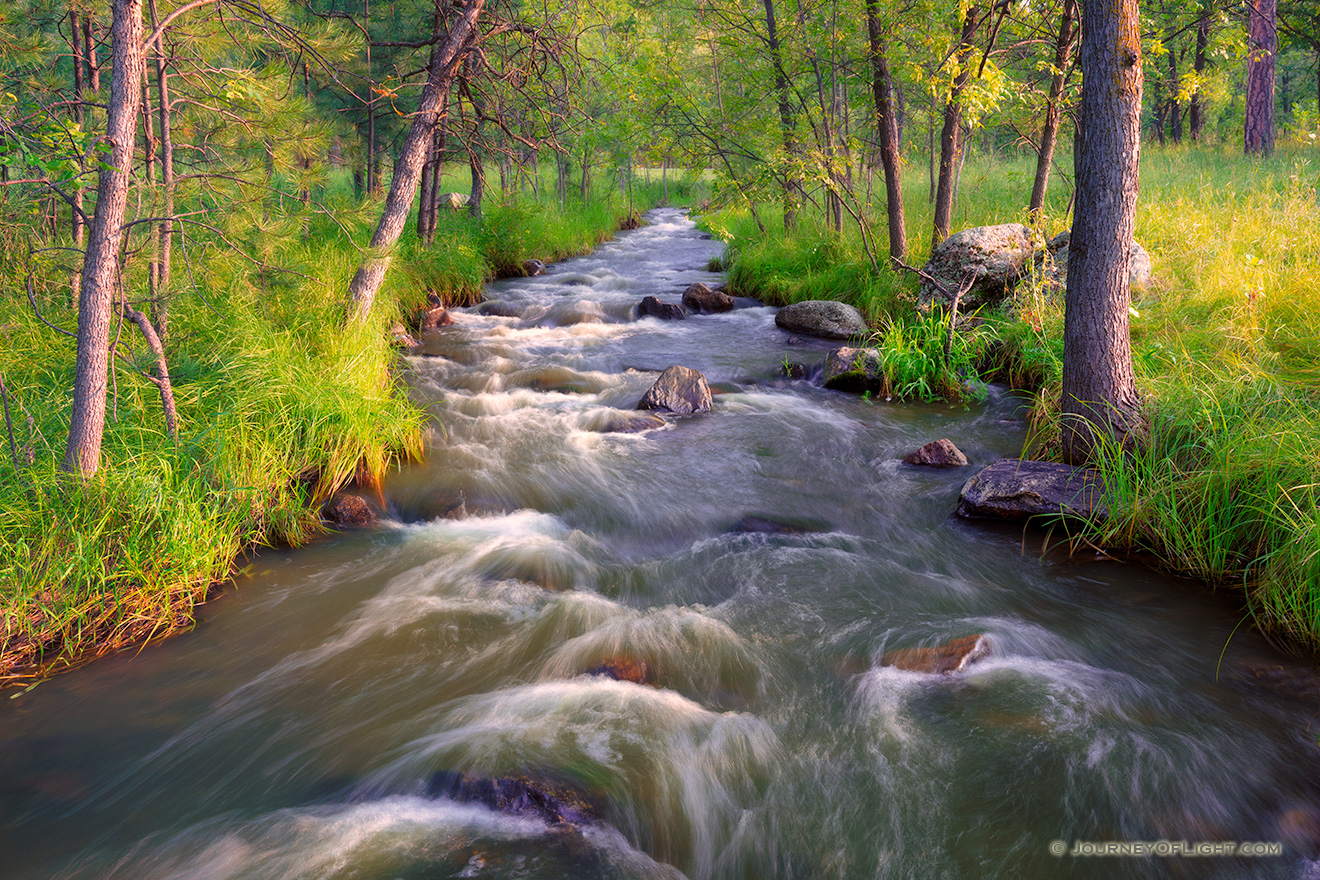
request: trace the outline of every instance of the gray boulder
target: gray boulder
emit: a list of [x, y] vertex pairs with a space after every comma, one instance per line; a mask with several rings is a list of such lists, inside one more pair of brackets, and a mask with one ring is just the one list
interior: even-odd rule
[[867, 333], [868, 329], [862, 315], [853, 307], [841, 302], [825, 300], [812, 300], [791, 304], [780, 309], [775, 318], [776, 325], [787, 331], [804, 335], [833, 339], [847, 339]]
[[714, 406], [711, 391], [704, 374], [686, 367], [675, 365], [666, 369], [645, 395], [639, 404], [637, 409], [650, 410], [661, 410], [683, 415], [710, 412]]
[[541, 260], [533, 259], [528, 259], [523, 262], [522, 267], [523, 271], [526, 276], [539, 276], [546, 274], [546, 268], [544, 264]]
[[[1066, 287], [1070, 232], [1063, 232], [1049, 240], [1044, 250], [1038, 252], [1035, 257], [1035, 268], [1037, 276], [1049, 292], [1061, 294], [1065, 291]], [[1130, 283], [1133, 288], [1140, 290], [1150, 285], [1153, 279], [1151, 256], [1141, 244], [1133, 240], [1132, 264], [1130, 271]]]
[[842, 347], [829, 352], [824, 363], [823, 382], [825, 387], [842, 391], [883, 393], [887, 392], [887, 383], [884, 375], [879, 351], [867, 348]]
[[689, 286], [685, 291], [682, 298], [682, 304], [693, 311], [724, 312], [733, 309], [735, 304], [733, 298], [722, 291], [714, 290], [703, 283], [698, 282]]
[[948, 439], [940, 439], [926, 444], [904, 457], [903, 461], [909, 465], [937, 468], [959, 468], [970, 464], [965, 454]]
[[1028, 269], [1035, 250], [1030, 229], [1022, 224], [1011, 223], [964, 229], [948, 237], [934, 249], [923, 271], [936, 279], [950, 292], [946, 295], [924, 278], [919, 288], [918, 309], [925, 311], [936, 305], [947, 308], [955, 291], [970, 277], [973, 283], [960, 302], [960, 312], [997, 302], [1005, 297]]
[[1001, 459], [970, 478], [962, 488], [956, 513], [963, 517], [1017, 520], [1040, 516], [1049, 516], [1098, 521], [1105, 519], [1108, 514], [1103, 504], [1104, 486], [1102, 477], [1097, 470], [1054, 463], [1024, 460]]

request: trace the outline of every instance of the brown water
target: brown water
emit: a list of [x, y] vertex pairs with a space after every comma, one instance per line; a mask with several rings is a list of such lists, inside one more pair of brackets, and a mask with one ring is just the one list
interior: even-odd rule
[[[489, 293], [517, 318], [464, 313], [405, 363], [414, 396], [434, 415], [429, 460], [390, 479], [388, 522], [301, 550], [263, 552], [205, 612], [196, 632], [59, 677], [0, 705], [0, 878], [233, 878], [648, 877], [747, 878], [1320, 877], [1294, 847], [1268, 858], [1056, 858], [1051, 841], [1277, 841], [1320, 806], [1320, 702], [1277, 676], [1306, 675], [1252, 635], [1229, 603], [1139, 567], [1042, 549], [1043, 534], [956, 520], [950, 512], [969, 472], [909, 469], [898, 458], [924, 441], [949, 436], [979, 467], [1022, 447], [1021, 402], [1001, 390], [970, 408], [874, 402], [776, 378], [785, 360], [818, 365], [829, 345], [789, 339], [762, 306], [670, 323], [632, 319], [632, 307], [649, 292], [673, 301], [718, 249], [676, 211], [654, 212], [651, 225], [537, 278], [499, 283]], [[437, 793], [435, 780], [456, 771], [487, 777], [514, 773], [573, 787], [598, 806], [601, 821], [575, 832]], [[721, 391], [714, 412], [636, 435], [598, 431], [638, 401], [659, 370], [676, 363], [702, 370]], [[875, 666], [884, 652], [976, 634], [988, 634], [993, 654], [961, 675], [940, 677]], [[580, 674], [620, 654], [648, 663], [657, 688]], [[731, 534], [728, 527], [747, 514], [791, 520], [814, 530], [782, 535]]]

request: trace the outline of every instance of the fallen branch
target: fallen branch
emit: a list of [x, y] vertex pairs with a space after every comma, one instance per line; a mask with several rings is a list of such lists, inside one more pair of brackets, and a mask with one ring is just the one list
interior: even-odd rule
[[974, 274], [969, 272], [965, 275], [956, 291], [950, 291], [948, 287], [931, 274], [907, 264], [896, 258], [891, 258], [891, 262], [898, 268], [911, 272], [930, 284], [951, 301], [951, 305], [943, 352], [946, 364], [951, 360], [952, 341], [954, 334], [958, 309], [962, 296], [969, 292], [976, 279]]

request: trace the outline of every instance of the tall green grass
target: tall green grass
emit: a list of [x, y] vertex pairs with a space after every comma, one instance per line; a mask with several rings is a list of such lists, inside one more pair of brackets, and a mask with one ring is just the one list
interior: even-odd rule
[[[628, 212], [620, 194], [560, 205], [493, 198], [481, 222], [462, 212], [444, 212], [434, 246], [425, 246], [408, 232], [368, 323], [346, 325], [344, 295], [380, 206], [357, 201], [343, 178], [329, 181], [316, 203], [325, 209], [304, 216], [297, 202], [210, 189], [205, 198], [222, 207], [214, 236], [195, 232], [175, 251], [176, 292], [167, 347], [180, 424], [177, 441], [166, 435], [157, 388], [133, 370], [151, 363], [130, 325], [117, 332], [123, 360], [115, 362], [100, 473], [88, 481], [75, 480], [59, 471], [68, 424], [74, 353], [73, 342], [40, 323], [23, 288], [30, 268], [37, 302], [46, 319], [70, 329], [77, 323], [69, 293], [70, 263], [61, 250], [27, 256], [31, 206], [12, 196], [0, 205], [0, 372], [11, 395], [15, 450], [0, 433], [0, 683], [60, 668], [190, 625], [194, 605], [227, 576], [242, 548], [279, 542], [298, 544], [324, 531], [317, 510], [326, 497], [352, 479], [371, 485], [396, 461], [420, 454], [423, 417], [398, 386], [385, 327], [435, 293], [451, 304], [478, 299], [483, 282], [531, 257], [549, 261], [588, 249], [611, 234]], [[144, 295], [146, 263], [136, 258], [128, 263], [125, 284], [131, 299]], [[657, 187], [636, 186], [633, 204], [645, 207]]]
[[[1155, 148], [1144, 149], [1136, 237], [1153, 254], [1155, 282], [1134, 295], [1132, 326], [1133, 359], [1151, 428], [1144, 449], [1102, 456], [1111, 516], [1086, 534], [1095, 543], [1151, 551], [1165, 567], [1239, 590], [1259, 625], [1300, 645], [1320, 650], [1320, 332], [1320, 200], [1320, 149], [1289, 144], [1271, 159], [1248, 159], [1228, 149]], [[873, 272], [854, 228], [838, 234], [809, 219], [791, 236], [776, 230], [761, 236], [749, 215], [725, 210], [704, 218], [708, 227], [725, 235], [731, 282], [741, 290], [777, 303], [815, 297], [840, 299], [858, 306], [875, 328], [881, 354], [913, 350], [919, 319], [912, 313], [917, 281], [886, 268]], [[1006, 381], [1037, 395], [1025, 455], [1047, 458], [1058, 453], [1058, 412], [1062, 358], [1062, 302], [1038, 291], [1025, 293], [1004, 309], [979, 315], [982, 321], [966, 344], [981, 379]], [[1032, 163], [1029, 157], [972, 157], [965, 168], [955, 228], [1023, 220]], [[911, 263], [920, 265], [928, 255], [930, 220], [923, 174], [905, 176]], [[938, 386], [947, 365], [937, 358], [908, 356], [902, 366], [926, 377], [906, 379], [916, 396], [947, 397], [958, 389]], [[1068, 227], [1066, 183], [1055, 179], [1040, 232], [1046, 237]], [[870, 208], [883, 242], [883, 205]], [[761, 219], [776, 216], [768, 205]]]

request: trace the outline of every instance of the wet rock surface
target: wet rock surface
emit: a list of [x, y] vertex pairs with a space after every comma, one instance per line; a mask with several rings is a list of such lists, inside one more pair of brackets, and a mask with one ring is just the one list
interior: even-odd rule
[[455, 800], [478, 803], [505, 814], [540, 819], [552, 825], [579, 827], [598, 822], [599, 810], [586, 796], [569, 784], [551, 779], [539, 779], [526, 775], [482, 776], [450, 771], [438, 771], [428, 780], [427, 793], [432, 797], [448, 797]]
[[865, 348], [843, 347], [829, 352], [824, 363], [822, 380], [825, 387], [830, 389], [857, 393], [868, 392], [884, 394], [888, 387], [883, 371], [880, 353], [873, 349]]
[[1002, 458], [968, 480], [962, 489], [957, 509], [961, 517], [1016, 520], [1040, 516], [1059, 516], [1099, 521], [1108, 515], [1103, 503], [1104, 487], [1100, 474], [1096, 470], [1055, 463]]
[[990, 648], [987, 638], [979, 634], [956, 639], [944, 645], [903, 649], [888, 652], [882, 657], [881, 665], [894, 667], [908, 671], [932, 674], [946, 674], [963, 671], [972, 664], [988, 655]]
[[935, 468], [958, 468], [967, 466], [969, 462], [965, 454], [947, 438], [943, 438], [924, 445], [905, 456], [902, 461], [910, 465]]
[[322, 517], [329, 524], [340, 529], [363, 528], [374, 524], [379, 520], [374, 510], [362, 496], [348, 492], [336, 494], [322, 509]]
[[702, 311], [716, 313], [732, 310], [735, 305], [734, 299], [725, 292], [712, 289], [704, 283], [697, 282], [688, 286], [682, 297], [682, 304], [693, 311]]
[[648, 663], [625, 657], [615, 657], [584, 670], [583, 674], [591, 676], [599, 676], [614, 680], [654, 686], [655, 682], [654, 672]]
[[649, 390], [638, 405], [638, 409], [667, 411], [675, 414], [686, 415], [710, 412], [713, 408], [713, 399], [710, 387], [704, 375], [698, 371], [676, 365], [667, 368]]
[[638, 306], [638, 317], [654, 317], [664, 320], [680, 320], [685, 318], [687, 314], [682, 305], [662, 302], [656, 296], [646, 296]]

